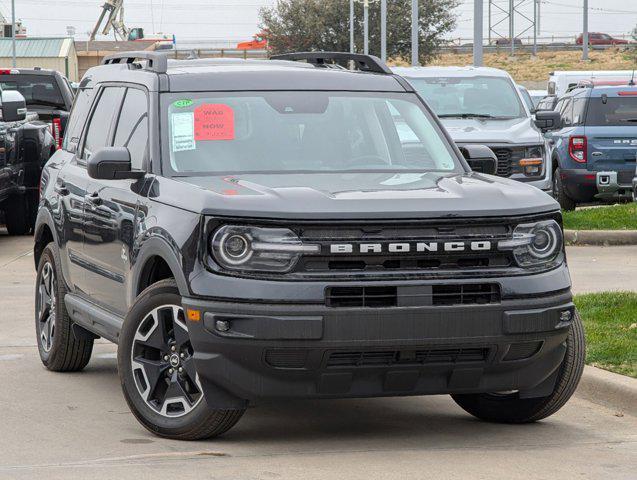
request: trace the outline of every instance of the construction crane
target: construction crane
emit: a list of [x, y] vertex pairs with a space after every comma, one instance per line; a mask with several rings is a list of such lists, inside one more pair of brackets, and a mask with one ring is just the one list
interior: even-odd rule
[[128, 41], [131, 30], [124, 25], [124, 13], [123, 0], [106, 0], [102, 7], [102, 11], [96, 24], [91, 34], [90, 39], [92, 41], [94, 40], [103, 22], [105, 17], [107, 17], [103, 30], [100, 32], [104, 35], [108, 35], [112, 28], [116, 40]]

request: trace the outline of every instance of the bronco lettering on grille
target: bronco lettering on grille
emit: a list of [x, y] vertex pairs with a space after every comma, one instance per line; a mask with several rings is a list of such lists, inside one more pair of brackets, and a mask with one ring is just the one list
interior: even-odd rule
[[335, 254], [365, 254], [394, 253], [403, 253], [446, 252], [479, 251], [490, 251], [492, 248], [492, 241], [451, 241], [447, 242], [413, 242], [381, 243], [366, 243], [354, 244], [350, 243], [330, 244], [330, 253]]

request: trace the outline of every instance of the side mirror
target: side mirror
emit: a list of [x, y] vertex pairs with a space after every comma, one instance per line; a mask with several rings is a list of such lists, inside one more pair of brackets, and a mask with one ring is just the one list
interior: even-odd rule
[[108, 180], [125, 179], [137, 179], [143, 177], [145, 172], [137, 170], [132, 170], [131, 165], [130, 153], [127, 147], [105, 147], [99, 149], [89, 157], [87, 164], [87, 170], [90, 177], [96, 179]]
[[464, 145], [459, 148], [467, 162], [473, 171], [492, 175], [496, 175], [498, 161], [497, 157], [493, 151], [488, 147], [484, 145]]
[[560, 113], [556, 111], [552, 110], [544, 110], [536, 112], [534, 122], [537, 128], [543, 132], [547, 132], [553, 130], [559, 130], [562, 126], [562, 119]]
[[1, 104], [0, 109], [0, 120], [7, 122], [15, 122], [25, 120], [27, 111], [25, 99], [21, 93], [17, 91], [7, 90], [9, 91], [2, 91], [0, 99]]

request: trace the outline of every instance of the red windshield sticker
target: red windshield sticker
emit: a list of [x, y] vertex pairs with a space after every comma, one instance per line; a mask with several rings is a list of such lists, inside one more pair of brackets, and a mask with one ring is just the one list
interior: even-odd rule
[[234, 129], [234, 111], [228, 105], [220, 104], [203, 104], [194, 109], [194, 135], [196, 141], [219, 140], [233, 140], [235, 136]]

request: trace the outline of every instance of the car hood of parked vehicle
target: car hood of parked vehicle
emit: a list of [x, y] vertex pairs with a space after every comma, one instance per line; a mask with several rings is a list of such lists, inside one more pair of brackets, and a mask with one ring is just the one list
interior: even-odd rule
[[[559, 210], [559, 206], [550, 196], [533, 187], [512, 180], [473, 172], [464, 174], [416, 173], [321, 173], [249, 174], [226, 176], [181, 177], [174, 180], [162, 179], [151, 189], [150, 196], [161, 195], [162, 201], [184, 209], [214, 215], [267, 218], [331, 219], [348, 218], [385, 218], [496, 217], [539, 213]], [[186, 190], [184, 183], [190, 184]]]
[[450, 117], [445, 118], [440, 118], [443, 124], [456, 143], [481, 143], [487, 145], [497, 143], [526, 144], [543, 142], [543, 138], [540, 132], [535, 128], [532, 117], [525, 117], [499, 120], [495, 119], [461, 118]]

